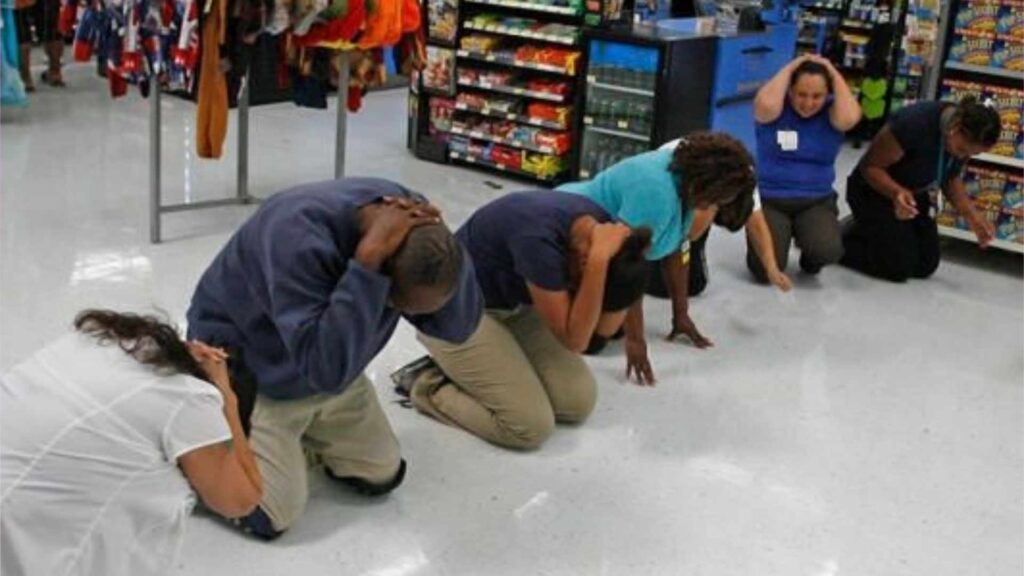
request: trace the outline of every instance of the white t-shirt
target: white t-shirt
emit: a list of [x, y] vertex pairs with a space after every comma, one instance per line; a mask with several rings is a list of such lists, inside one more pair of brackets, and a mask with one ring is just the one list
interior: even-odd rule
[[59, 339], [10, 371], [0, 382], [0, 571], [5, 576], [62, 576], [69, 575], [136, 576], [166, 574], [171, 570], [183, 540], [186, 520], [197, 500], [176, 462], [178, 457], [195, 449], [231, 438], [220, 392], [211, 384], [186, 375], [161, 376], [125, 353], [116, 345], [100, 345], [96, 339], [76, 332]]
[[[762, 206], [759, 190], [756, 186], [753, 192], [753, 211], [761, 210]], [[674, 150], [678, 145], [682, 138], [677, 138], [662, 145], [659, 149], [663, 150], [670, 149]]]

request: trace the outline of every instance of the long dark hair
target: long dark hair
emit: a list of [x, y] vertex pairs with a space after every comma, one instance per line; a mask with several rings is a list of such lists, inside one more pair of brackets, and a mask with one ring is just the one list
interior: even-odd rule
[[[101, 309], [87, 309], [77, 315], [73, 324], [76, 330], [94, 337], [102, 344], [116, 344], [127, 354], [142, 364], [152, 367], [159, 375], [186, 374], [208, 382], [210, 378], [191, 354], [177, 328], [158, 316], [123, 313]], [[255, 380], [246, 370], [232, 371], [241, 373], [242, 377], [232, 377], [230, 383], [238, 401], [239, 416], [244, 432], [248, 437], [257, 390]], [[228, 361], [229, 368], [237, 367], [242, 362], [233, 354]]]
[[184, 373], [208, 381], [208, 376], [191, 354], [176, 328], [155, 315], [143, 315], [99, 309], [88, 309], [79, 313], [74, 320], [75, 330], [94, 337], [101, 343], [106, 344], [115, 343], [127, 354], [143, 364], [150, 366], [159, 373], [164, 374]]
[[633, 230], [617, 254], [609, 262], [602, 305], [603, 312], [617, 312], [628, 308], [643, 295], [648, 283], [651, 267], [645, 255], [652, 243], [652, 230], [646, 227], [640, 227]]

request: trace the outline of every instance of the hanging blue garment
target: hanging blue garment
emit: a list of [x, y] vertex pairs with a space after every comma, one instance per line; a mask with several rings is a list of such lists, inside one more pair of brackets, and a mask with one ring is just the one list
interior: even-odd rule
[[18, 43], [13, 11], [10, 7], [2, 7], [2, 21], [0, 21], [0, 105], [17, 107], [26, 106], [28, 101], [23, 84], [18, 71]]

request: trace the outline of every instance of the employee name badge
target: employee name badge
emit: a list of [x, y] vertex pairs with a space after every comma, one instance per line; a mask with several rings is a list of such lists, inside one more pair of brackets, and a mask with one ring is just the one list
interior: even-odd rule
[[930, 217], [933, 218], [937, 215], [939, 198], [941, 191], [938, 185], [932, 185], [927, 189], [928, 203], [929, 201], [928, 212]]
[[782, 151], [794, 151], [798, 149], [798, 134], [796, 131], [784, 130], [779, 130], [777, 133], [777, 142]]

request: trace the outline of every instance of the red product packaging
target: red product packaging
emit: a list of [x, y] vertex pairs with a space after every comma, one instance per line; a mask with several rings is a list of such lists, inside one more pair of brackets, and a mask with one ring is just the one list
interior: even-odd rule
[[565, 153], [571, 147], [571, 141], [568, 133], [558, 133], [541, 131], [537, 133], [534, 139], [535, 143], [539, 146], [545, 146], [550, 147], [555, 150], [556, 154], [560, 155]]
[[522, 152], [517, 150], [502, 146], [495, 145], [491, 151], [491, 160], [506, 167], [516, 169], [521, 169], [522, 163]]
[[570, 89], [570, 85], [566, 82], [543, 80], [531, 80], [528, 85], [528, 89], [532, 91], [554, 94], [563, 96], [567, 95]]

